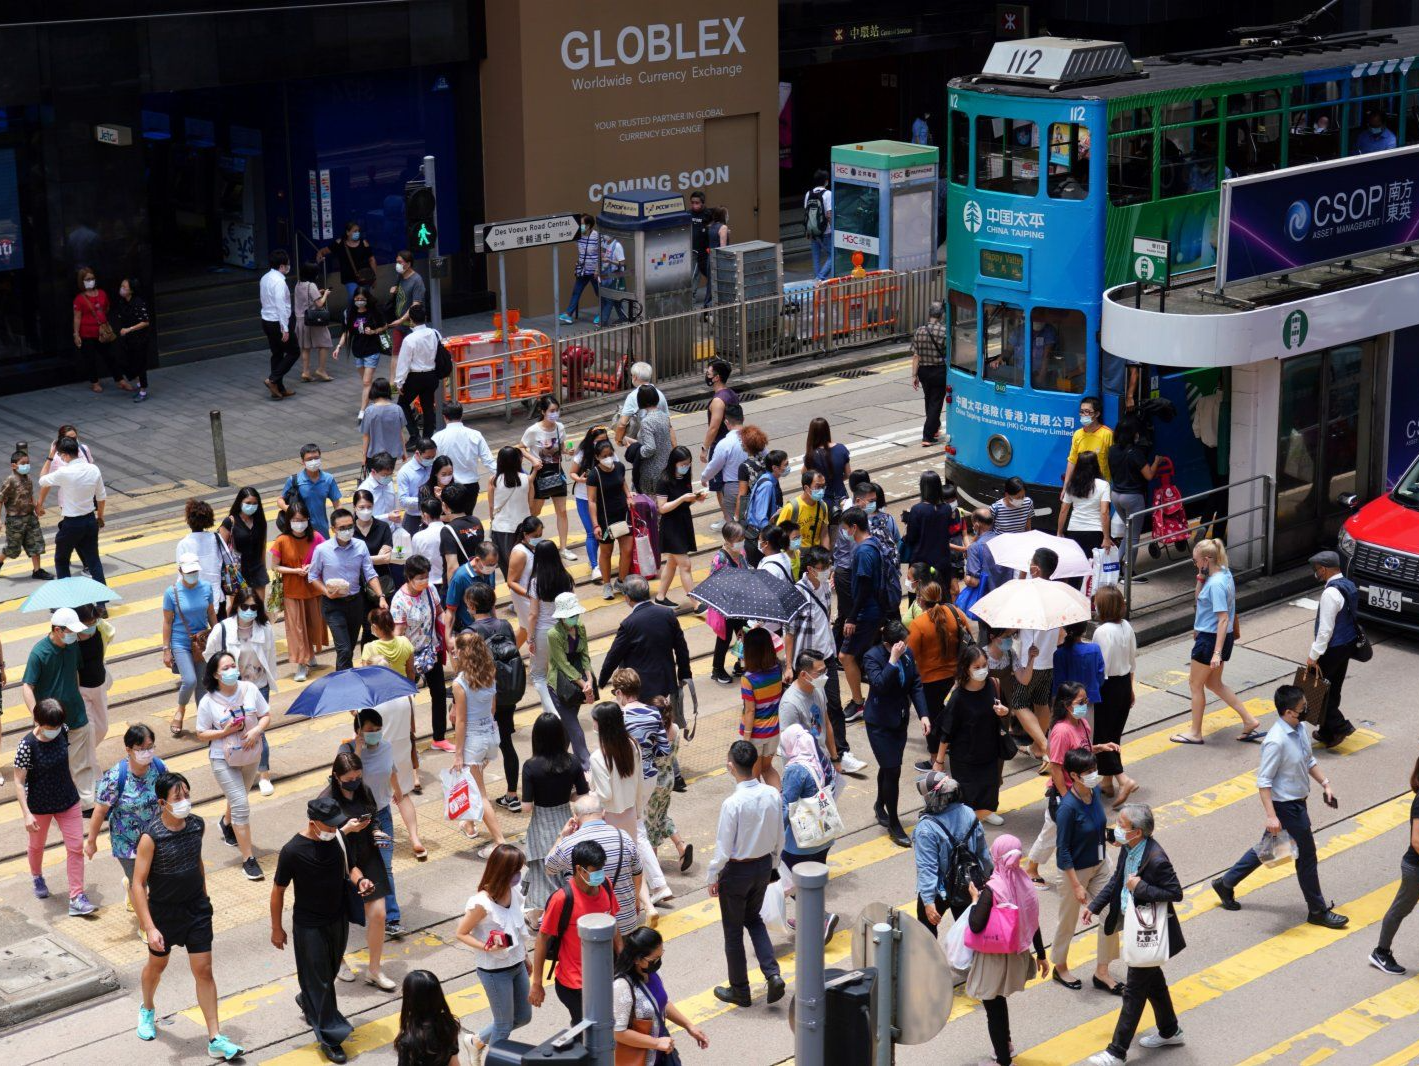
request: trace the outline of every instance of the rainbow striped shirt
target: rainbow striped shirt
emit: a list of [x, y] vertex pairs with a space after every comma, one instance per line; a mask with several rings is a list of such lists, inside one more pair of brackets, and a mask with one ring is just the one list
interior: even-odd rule
[[[754, 701], [755, 711], [751, 739], [760, 740], [770, 739], [779, 735], [779, 704], [783, 689], [783, 669], [777, 664], [769, 670], [762, 672], [745, 671], [741, 680], [741, 694], [744, 701]], [[743, 736], [743, 725], [741, 720], [739, 735]]]

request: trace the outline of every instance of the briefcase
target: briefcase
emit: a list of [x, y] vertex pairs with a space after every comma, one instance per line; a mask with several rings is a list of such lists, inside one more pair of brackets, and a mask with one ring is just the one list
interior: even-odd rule
[[1293, 684], [1303, 690], [1307, 703], [1307, 709], [1303, 721], [1318, 726], [1325, 720], [1331, 683], [1320, 673], [1319, 667], [1311, 668], [1300, 666], [1295, 673]]

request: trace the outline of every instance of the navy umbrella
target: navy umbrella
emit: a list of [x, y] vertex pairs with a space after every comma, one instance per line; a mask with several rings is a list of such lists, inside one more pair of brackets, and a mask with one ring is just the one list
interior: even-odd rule
[[763, 622], [788, 623], [807, 605], [802, 590], [780, 576], [761, 570], [726, 567], [712, 574], [694, 588], [689, 595], [729, 618], [753, 619]]
[[402, 675], [385, 666], [365, 666], [335, 672], [313, 681], [293, 702], [285, 714], [312, 718], [330, 714], [349, 712], [417, 693], [417, 686]]

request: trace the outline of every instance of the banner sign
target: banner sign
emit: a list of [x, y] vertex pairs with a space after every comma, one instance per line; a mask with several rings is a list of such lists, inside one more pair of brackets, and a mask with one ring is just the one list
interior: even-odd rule
[[1225, 181], [1222, 188], [1217, 279], [1219, 288], [1249, 280], [1290, 273], [1312, 266], [1342, 261], [1413, 243], [1419, 235], [1419, 216], [1415, 210], [1415, 178], [1419, 171], [1419, 145], [1303, 166]]

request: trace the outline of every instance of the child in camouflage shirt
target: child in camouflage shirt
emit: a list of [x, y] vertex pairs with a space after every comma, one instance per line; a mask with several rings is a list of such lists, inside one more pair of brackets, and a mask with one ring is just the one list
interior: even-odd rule
[[17, 558], [22, 552], [30, 557], [33, 579], [49, 579], [53, 576], [42, 567], [42, 558], [46, 547], [34, 501], [28, 453], [16, 450], [11, 457], [12, 474], [0, 486], [0, 506], [4, 507], [6, 540], [1, 567], [4, 560]]

